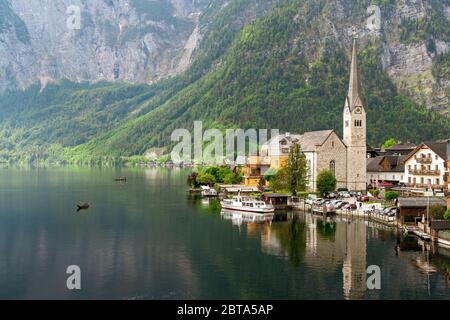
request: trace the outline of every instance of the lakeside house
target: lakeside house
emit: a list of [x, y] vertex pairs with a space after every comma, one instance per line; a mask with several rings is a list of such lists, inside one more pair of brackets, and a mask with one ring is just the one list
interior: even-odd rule
[[376, 188], [383, 185], [385, 183], [389, 183], [393, 185], [397, 185], [404, 180], [404, 175], [405, 167], [404, 162], [408, 156], [400, 155], [385, 155], [383, 156], [377, 156], [373, 158], [368, 159], [367, 166], [367, 177], [369, 186]]
[[446, 207], [446, 201], [444, 198], [430, 197], [410, 197], [406, 198], [398, 198], [398, 210], [399, 208], [398, 221], [399, 225], [406, 225], [417, 226], [419, 222], [421, 222], [423, 218], [427, 219], [427, 211], [428, 206], [439, 206]]
[[409, 187], [414, 188], [425, 189], [431, 191], [439, 191], [443, 193], [448, 186], [446, 182], [448, 179], [448, 151], [450, 148], [450, 140], [444, 140], [446, 141], [428, 142], [423, 143], [410, 153], [404, 161], [405, 165], [404, 183]]

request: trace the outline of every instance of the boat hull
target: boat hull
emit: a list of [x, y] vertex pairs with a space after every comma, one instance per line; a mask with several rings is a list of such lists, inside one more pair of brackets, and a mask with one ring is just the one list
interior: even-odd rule
[[257, 208], [243, 207], [239, 207], [231, 205], [226, 205], [228, 204], [221, 203], [222, 208], [225, 209], [229, 210], [242, 212], [257, 213], [274, 213], [276, 209], [272, 208]]

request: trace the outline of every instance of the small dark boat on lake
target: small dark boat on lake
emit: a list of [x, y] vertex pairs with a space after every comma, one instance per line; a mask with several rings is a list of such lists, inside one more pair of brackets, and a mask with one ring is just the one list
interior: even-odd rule
[[127, 178], [125, 177], [119, 177], [121, 178], [116, 178], [115, 181], [118, 182], [126, 182], [127, 180]]
[[86, 210], [90, 208], [90, 205], [86, 203], [84, 204], [77, 204], [77, 212], [82, 210]]

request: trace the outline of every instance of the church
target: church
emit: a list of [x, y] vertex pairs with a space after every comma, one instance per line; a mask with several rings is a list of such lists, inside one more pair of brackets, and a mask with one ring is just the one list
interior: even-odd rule
[[245, 170], [245, 185], [254, 186], [258, 184], [261, 177], [266, 175], [269, 170], [274, 170], [285, 167], [290, 149], [294, 144], [300, 144], [302, 151], [306, 157], [308, 165], [308, 183], [310, 191], [316, 191], [317, 176], [324, 170], [329, 170], [335, 175], [337, 182], [337, 188], [345, 188], [351, 191], [366, 191], [366, 165], [367, 161], [366, 120], [366, 107], [361, 96], [361, 84], [358, 69], [356, 36], [354, 36], [351, 63], [348, 95], [345, 99], [343, 114], [343, 139], [340, 138], [334, 130], [314, 131], [301, 134], [294, 134], [288, 133], [274, 137], [262, 146], [259, 155], [249, 157]]

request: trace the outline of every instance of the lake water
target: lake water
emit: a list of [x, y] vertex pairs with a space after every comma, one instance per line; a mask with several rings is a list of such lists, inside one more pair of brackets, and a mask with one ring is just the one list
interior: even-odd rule
[[[219, 204], [188, 196], [186, 178], [188, 172], [180, 169], [103, 169], [81, 168], [24, 169], [2, 168], [0, 172], [0, 299], [362, 299], [450, 299], [450, 249], [425, 246], [414, 238], [402, 238], [390, 229], [355, 219], [346, 220], [339, 218], [325, 220], [306, 214], [293, 215], [288, 212], [287, 220], [265, 224], [242, 224], [221, 217]], [[72, 264], [81, 267], [81, 291], [69, 291], [66, 286], [66, 268]], [[377, 264], [381, 270], [381, 290], [368, 290], [366, 284], [366, 267]], [[76, 202], [92, 204], [89, 210], [76, 212]], [[128, 176], [128, 183], [114, 182], [114, 177]], [[283, 220], [287, 216], [281, 215], [277, 220]]]

